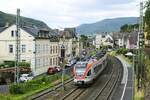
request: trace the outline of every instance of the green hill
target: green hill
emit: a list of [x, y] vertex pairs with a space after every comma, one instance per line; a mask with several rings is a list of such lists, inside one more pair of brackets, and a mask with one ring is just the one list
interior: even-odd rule
[[[29, 18], [28, 18], [21, 16], [20, 23], [21, 21], [21, 25], [34, 26], [41, 28], [45, 28], [50, 29], [44, 22], [37, 20]], [[0, 27], [4, 27], [6, 23], [9, 23], [10, 25], [14, 23], [16, 23], [16, 16], [14, 15], [5, 13], [0, 11]]]
[[138, 23], [138, 17], [122, 17], [122, 18], [106, 19], [105, 19], [101, 21], [99, 21], [95, 23], [87, 24], [83, 24], [77, 27], [76, 26], [77, 33], [82, 34], [86, 34], [84, 35], [89, 34], [89, 35], [91, 34], [99, 32], [116, 32], [120, 31], [120, 27], [125, 24], [134, 24]]

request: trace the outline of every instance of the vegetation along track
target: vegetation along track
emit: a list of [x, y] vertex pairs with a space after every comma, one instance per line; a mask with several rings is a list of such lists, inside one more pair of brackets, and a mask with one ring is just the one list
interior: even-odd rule
[[113, 64], [113, 69], [110, 75], [110, 77], [104, 85], [100, 90], [100, 92], [99, 90], [93, 99], [94, 100], [108, 100], [112, 94], [116, 85], [119, 81], [119, 80], [121, 77], [121, 68], [118, 68], [121, 66], [118, 66], [119, 62], [117, 58], [114, 58], [114, 61], [117, 62]]

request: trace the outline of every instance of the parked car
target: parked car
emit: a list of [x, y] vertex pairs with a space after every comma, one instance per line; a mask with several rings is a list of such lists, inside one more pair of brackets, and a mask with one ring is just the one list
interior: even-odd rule
[[31, 74], [21, 74], [20, 79], [19, 77], [20, 82], [26, 82], [33, 79], [33, 75]]
[[72, 67], [76, 64], [77, 60], [75, 58], [70, 60], [69, 60], [65, 66], [65, 68]]
[[57, 70], [56, 67], [49, 67], [47, 71], [47, 74], [51, 74], [49, 75], [54, 74], [58, 71]]
[[55, 66], [55, 67], [58, 73], [59, 72], [62, 70], [60, 66]]
[[72, 66], [72, 64], [71, 63], [67, 63], [65, 66], [65, 68], [68, 68]]

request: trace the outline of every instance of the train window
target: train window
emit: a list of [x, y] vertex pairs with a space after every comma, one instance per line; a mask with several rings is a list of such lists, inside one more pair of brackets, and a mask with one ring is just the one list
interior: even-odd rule
[[87, 74], [87, 76], [90, 76], [91, 74], [91, 70], [89, 70]]
[[76, 72], [78, 76], [83, 75], [86, 69], [84, 68], [76, 68]]
[[101, 64], [99, 65], [94, 68], [94, 72], [97, 74], [100, 69], [101, 69], [102, 65]]

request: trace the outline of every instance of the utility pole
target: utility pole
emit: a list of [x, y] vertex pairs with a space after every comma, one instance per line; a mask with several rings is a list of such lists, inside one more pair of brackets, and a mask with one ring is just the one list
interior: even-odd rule
[[16, 55], [15, 68], [15, 79], [16, 81], [14, 82], [19, 83], [19, 64], [21, 56], [20, 45], [20, 9], [17, 9], [16, 23]]
[[143, 37], [144, 37], [143, 24], [143, 2], [140, 2], [140, 14], [139, 27], [138, 42], [139, 46], [138, 53], [138, 64], [139, 62], [138, 67], [138, 88], [141, 88], [142, 86], [142, 77], [143, 71], [142, 73], [143, 69], [143, 46], [144, 42]]
[[63, 36], [63, 41], [62, 39], [63, 43], [61, 46], [61, 57], [60, 57], [62, 68], [62, 89], [65, 90], [64, 82], [64, 78], [65, 70], [64, 65], [65, 61], [64, 63], [65, 55], [65, 44], [64, 46], [65, 42], [64, 44], [65, 40], [65, 36]]

